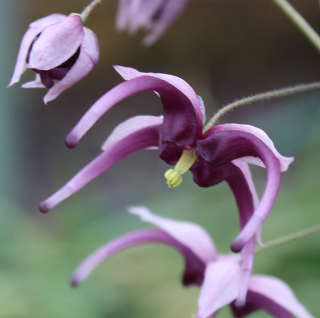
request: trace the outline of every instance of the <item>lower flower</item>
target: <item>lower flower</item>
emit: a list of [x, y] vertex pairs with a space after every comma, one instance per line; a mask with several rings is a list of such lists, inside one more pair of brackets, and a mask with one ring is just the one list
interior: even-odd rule
[[75, 287], [90, 274], [100, 263], [114, 254], [135, 245], [157, 242], [171, 246], [179, 251], [185, 259], [185, 269], [183, 275], [183, 286], [196, 285], [201, 287], [196, 318], [209, 318], [214, 316], [223, 306], [230, 305], [234, 316], [238, 318], [244, 317], [255, 311], [262, 310], [277, 318], [289, 318], [295, 316], [299, 318], [309, 318], [313, 317], [297, 299], [287, 284], [274, 277], [262, 275], [250, 275], [248, 279], [248, 292], [246, 302], [238, 307], [237, 300], [241, 292], [244, 275], [241, 265], [241, 257], [236, 254], [223, 255], [218, 253], [213, 242], [207, 232], [201, 227], [193, 223], [170, 220], [153, 214], [143, 207], [130, 208], [130, 212], [139, 216], [142, 220], [148, 221], [160, 229], [141, 230], [129, 233], [103, 246], [92, 254], [77, 268], [72, 277], [71, 284]]

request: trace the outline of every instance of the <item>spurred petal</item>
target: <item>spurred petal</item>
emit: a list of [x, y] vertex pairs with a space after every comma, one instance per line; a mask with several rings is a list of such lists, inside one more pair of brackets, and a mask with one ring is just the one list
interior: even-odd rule
[[181, 78], [173, 75], [167, 74], [147, 72], [141, 72], [133, 68], [116, 65], [114, 68], [125, 80], [130, 80], [142, 76], [148, 76], [160, 79], [165, 81], [173, 86], [178, 90], [188, 97], [189, 101], [190, 100], [195, 113], [197, 114], [199, 121], [203, 122], [204, 113], [204, 109], [203, 102], [189, 84]]
[[196, 105], [189, 97], [192, 91], [185, 92], [181, 90], [183, 85], [186, 89], [187, 85], [184, 81], [173, 76], [163, 75], [159, 76], [151, 73], [151, 75], [142, 75], [127, 81], [118, 85], [102, 96], [99, 100], [94, 103], [67, 137], [66, 141], [69, 146], [75, 146], [86, 132], [109, 110], [116, 104], [130, 96], [143, 91], [155, 90], [160, 94], [164, 110], [164, 118], [163, 129], [161, 137], [163, 141], [174, 142], [179, 145], [187, 145], [194, 144], [196, 140], [201, 133], [202, 126], [201, 119], [201, 115], [197, 112], [199, 101], [195, 94]]
[[[281, 155], [277, 150], [274, 145], [274, 144], [267, 134], [262, 130], [258, 128], [251, 125], [237, 124], [225, 124], [221, 125], [214, 126], [214, 131], [241, 131], [249, 133], [254, 135], [262, 141], [273, 153], [275, 157], [279, 160], [282, 172], [286, 171], [291, 163], [294, 161], [294, 157], [286, 157]], [[263, 162], [258, 158], [254, 157], [245, 158], [247, 162], [252, 164], [264, 166]]]
[[232, 160], [248, 156], [253, 157], [258, 157], [263, 161], [267, 171], [267, 178], [265, 190], [260, 202], [253, 215], [232, 244], [232, 250], [236, 252], [240, 251], [247, 242], [260, 231], [262, 224], [269, 213], [274, 203], [279, 189], [281, 176], [280, 165], [280, 161], [269, 144], [264, 143], [262, 139], [251, 133], [246, 132], [242, 130], [233, 130], [222, 129], [211, 129], [204, 139], [199, 141], [197, 149], [200, 157], [215, 167], [222, 167]]
[[[194, 270], [194, 266], [199, 262], [191, 251], [182, 244], [174, 239], [174, 238], [164, 231], [156, 229], [149, 229], [147, 230], [140, 230], [129, 233], [114, 240], [101, 247], [84, 260], [76, 270], [73, 275], [71, 281], [72, 286], [76, 286], [90, 274], [100, 263], [114, 254], [131, 247], [137, 245], [149, 243], [160, 243], [172, 246], [178, 250], [184, 256], [186, 263], [185, 275], [187, 273], [191, 274], [191, 271]], [[203, 271], [204, 264], [199, 264], [202, 270]]]
[[189, 248], [196, 255], [205, 263], [215, 260], [217, 257], [217, 252], [215, 248], [214, 244], [209, 235], [203, 228], [196, 224], [188, 222], [177, 221], [161, 217], [150, 212], [147, 208], [143, 207], [132, 207], [128, 209], [130, 213], [140, 216], [142, 220], [150, 223], [160, 228], [165, 231], [182, 244]]
[[59, 190], [54, 194], [40, 204], [40, 211], [45, 213], [52, 209], [55, 206], [79, 190], [93, 179], [108, 169], [117, 162], [131, 153], [144, 148], [158, 145], [159, 141], [159, 125], [155, 125], [139, 130], [114, 144], [98, 156], [86, 166]]
[[28, 67], [40, 70], [47, 70], [52, 69], [62, 64], [74, 55], [79, 48], [83, 38], [84, 33], [83, 28], [83, 24], [80, 16], [76, 15], [70, 15], [61, 22], [47, 27], [40, 35], [38, 39], [35, 42], [30, 53], [30, 57]]
[[[241, 229], [244, 227], [253, 214], [255, 208], [258, 204], [258, 197], [252, 178], [250, 170], [247, 163], [241, 159], [237, 159], [232, 162], [235, 167], [230, 173], [230, 177], [227, 177], [226, 179], [235, 196], [239, 211], [240, 219], [240, 225]], [[241, 262], [241, 282], [238, 296], [235, 304], [242, 306], [245, 302], [250, 278], [252, 273], [255, 243], [254, 238], [251, 238], [243, 248]]]
[[197, 317], [200, 318], [208, 318], [218, 310], [235, 300], [239, 292], [241, 272], [237, 259], [233, 256], [228, 256], [222, 257], [217, 261], [210, 263], [206, 268], [204, 281], [202, 285], [198, 302], [199, 307]]
[[102, 146], [102, 150], [105, 151], [123, 139], [136, 132], [139, 130], [148, 128], [154, 126], [161, 125], [163, 122], [163, 116], [154, 116], [146, 115], [144, 116], [136, 116], [129, 119], [123, 122], [116, 127], [108, 137]]
[[149, 34], [144, 38], [143, 43], [146, 45], [151, 45], [159, 39], [160, 37], [166, 30], [182, 12], [185, 7], [189, 1], [190, 0], [182, 0], [176, 1], [170, 0], [172, 1], [167, 1], [166, 5], [163, 8], [161, 12], [159, 17], [154, 21], [152, 28]]
[[23, 88], [45, 88], [45, 87], [42, 82], [41, 79], [41, 78], [39, 74], [36, 74], [34, 80], [23, 84], [22, 87]]
[[256, 275], [251, 278], [249, 288], [247, 303], [243, 308], [233, 307], [233, 311], [236, 317], [243, 317], [257, 310], [263, 310], [278, 318], [291, 318], [294, 316], [298, 318], [314, 318], [299, 301], [298, 301], [288, 285], [282, 281], [274, 277], [261, 275]]

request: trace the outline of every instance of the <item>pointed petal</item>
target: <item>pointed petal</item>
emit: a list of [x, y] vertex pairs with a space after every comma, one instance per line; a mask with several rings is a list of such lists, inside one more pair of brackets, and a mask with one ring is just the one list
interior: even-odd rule
[[37, 73], [34, 80], [23, 84], [22, 87], [23, 88], [45, 88], [45, 87], [42, 82], [41, 79], [40, 75], [38, 74]]
[[[254, 209], [258, 206], [258, 198], [257, 194], [248, 165], [243, 159], [237, 159], [232, 162], [236, 167], [233, 172], [230, 173], [230, 177], [227, 177], [226, 180], [234, 194], [239, 211], [240, 219], [240, 227], [243, 228], [254, 213]], [[240, 306], [245, 303], [250, 279], [252, 273], [254, 254], [255, 242], [253, 237], [245, 245], [242, 250], [241, 273], [241, 282], [238, 296], [236, 301], [236, 305]]]
[[99, 44], [98, 39], [96, 35], [93, 31], [89, 29], [84, 27], [84, 35], [83, 40], [81, 44], [81, 50], [84, 50], [91, 59], [94, 64], [97, 64], [99, 60]]
[[158, 145], [159, 139], [159, 125], [157, 125], [144, 128], [120, 140], [111, 147], [99, 155], [79, 172], [57, 192], [40, 204], [40, 212], [46, 213], [59, 203], [78, 191], [93, 179], [108, 169], [120, 160], [135, 151], [148, 147]]
[[239, 292], [241, 274], [239, 265], [236, 258], [233, 256], [227, 256], [209, 264], [206, 269], [204, 282], [201, 288], [198, 304], [198, 318], [208, 318], [218, 310], [235, 300]]
[[214, 166], [221, 166], [225, 165], [232, 160], [248, 156], [258, 157], [263, 161], [267, 171], [267, 179], [264, 193], [258, 206], [255, 210], [252, 216], [233, 243], [231, 247], [234, 252], [240, 251], [247, 242], [260, 231], [262, 224], [270, 212], [276, 198], [279, 189], [281, 176], [279, 157], [275, 155], [275, 153], [270, 145], [265, 143], [262, 139], [251, 133], [241, 130], [236, 130], [232, 128], [232, 130], [222, 129], [217, 126], [208, 133], [205, 138], [198, 142], [198, 147], [199, 156]]
[[76, 270], [72, 276], [71, 283], [73, 286], [77, 286], [82, 280], [86, 279], [95, 268], [101, 264], [101, 262], [107, 259], [111, 256], [121, 251], [129, 248], [133, 246], [142, 244], [151, 243], [160, 243], [172, 246], [182, 252], [182, 254], [185, 254], [185, 257], [189, 257], [188, 253], [183, 246], [164, 231], [156, 229], [148, 229], [146, 230], [140, 230], [133, 232], [129, 233], [114, 240], [101, 247], [84, 260]]
[[251, 278], [249, 288], [248, 299], [248, 303], [242, 308], [233, 307], [233, 311], [236, 317], [243, 317], [252, 312], [259, 310], [264, 310], [275, 317], [284, 318], [293, 318], [293, 316], [300, 318], [314, 318], [297, 299], [288, 285], [282, 281], [274, 277], [262, 275], [256, 275]]
[[[280, 163], [282, 173], [287, 170], [290, 164], [294, 161], [294, 157], [286, 157], [281, 155], [277, 150], [274, 145], [274, 144], [267, 134], [262, 130], [258, 128], [251, 125], [237, 124], [222, 124], [224, 125], [219, 125], [215, 127], [215, 131], [230, 131], [232, 130], [237, 131], [241, 131], [249, 133], [254, 135], [258, 138], [273, 152], [274, 156], [276, 156]], [[249, 163], [257, 165], [264, 166], [263, 162], [259, 158], [253, 157], [245, 157], [246, 161]]]
[[130, 0], [119, 0], [118, 8], [117, 12], [116, 23], [116, 28], [120, 31], [124, 30], [128, 25], [130, 17], [130, 9], [131, 3], [134, 1]]
[[165, 81], [169, 84], [173, 86], [182, 93], [187, 96], [191, 103], [194, 110], [197, 115], [200, 122], [202, 122], [204, 114], [203, 113], [204, 108], [203, 104], [196, 93], [190, 85], [185, 81], [182, 78], [168, 74], [157, 73], [147, 72], [141, 72], [133, 68], [116, 65], [115, 64], [114, 69], [126, 80], [130, 80], [142, 76], [147, 76], [159, 79]]
[[67, 16], [63, 14], [57, 13], [55, 13], [42, 18], [36, 20], [32, 22], [29, 26], [29, 27], [34, 28], [44, 28], [48, 26], [53, 24], [62, 22]]
[[47, 70], [52, 69], [62, 64], [74, 55], [80, 46], [84, 34], [82, 21], [80, 16], [76, 15], [70, 15], [61, 22], [46, 27], [34, 44], [30, 53], [30, 59], [27, 67], [42, 70]]
[[102, 146], [102, 151], [106, 151], [112, 147], [123, 139], [136, 132], [139, 130], [148, 128], [154, 126], [162, 125], [163, 121], [163, 116], [152, 116], [146, 115], [144, 116], [136, 116], [129, 119], [123, 122], [116, 127], [111, 133], [106, 140]]
[[185, 7], [189, 1], [190, 0], [181, 0], [179, 1], [167, 1], [167, 3], [164, 7], [159, 18], [154, 22], [151, 30], [149, 34], [144, 38], [143, 43], [148, 46], [151, 45], [158, 40], [167, 29], [175, 20], [182, 12]]
[[[162, 100], [164, 111], [164, 120], [162, 136], [162, 140], [175, 143], [181, 145], [186, 145], [194, 144], [199, 135], [201, 134], [202, 124], [201, 114], [195, 111], [200, 107], [197, 95], [194, 94], [195, 102], [189, 98], [193, 91], [183, 80], [169, 75], [155, 75], [152, 73], [144, 73], [152, 75], [144, 75], [142, 72], [142, 75], [131, 79], [118, 85], [109, 91], [94, 103], [67, 137], [67, 143], [74, 147], [88, 130], [109, 110], [116, 104], [130, 96], [140, 92], [154, 90], [160, 94]], [[190, 91], [182, 91], [187, 88], [188, 86]], [[118, 72], [120, 67], [116, 67]], [[121, 70], [126, 69], [122, 67]]]
[[11, 86], [20, 81], [20, 78], [23, 72], [25, 71], [26, 67], [26, 61], [30, 46], [32, 45], [32, 43], [36, 37], [41, 32], [43, 28], [37, 27], [39, 28], [29, 28], [24, 35], [22, 40], [21, 43], [17, 58], [16, 64], [14, 70], [14, 72], [10, 81], [9, 86]]
[[209, 235], [203, 228], [196, 224], [189, 222], [176, 221], [159, 216], [152, 213], [145, 207], [130, 207], [129, 210], [130, 213], [140, 216], [143, 221], [148, 222], [160, 228], [165, 231], [182, 244], [189, 248], [196, 255], [205, 263], [215, 260], [217, 257], [217, 252], [215, 248], [214, 244]]

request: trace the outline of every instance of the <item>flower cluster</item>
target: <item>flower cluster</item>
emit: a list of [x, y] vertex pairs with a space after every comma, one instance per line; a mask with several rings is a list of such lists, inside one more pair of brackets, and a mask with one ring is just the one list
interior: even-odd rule
[[[160, 229], [141, 230], [127, 234], [100, 248], [82, 263], [73, 275], [72, 285], [76, 286], [84, 279], [105, 259], [122, 250], [138, 244], [156, 242], [172, 246], [182, 254], [185, 260], [183, 286], [196, 285], [201, 287], [196, 318], [211, 318], [224, 306], [230, 304], [234, 317], [244, 317], [259, 309], [279, 318], [299, 317], [304, 318], [313, 317], [298, 301], [288, 286], [277, 278], [252, 274], [256, 239], [260, 241], [262, 226], [269, 214], [278, 194], [282, 173], [288, 169], [294, 158], [280, 155], [267, 133], [251, 125], [233, 123], [205, 126], [206, 118], [204, 102], [189, 84], [181, 78], [173, 75], [159, 73], [141, 72], [131, 67], [113, 66], [124, 81], [109, 90], [90, 107], [66, 138], [66, 145], [71, 148], [75, 147], [100, 118], [120, 102], [136, 94], [147, 91], [153, 92], [160, 98], [163, 109], [163, 116], [138, 115], [119, 124], [102, 145], [102, 152], [82, 169], [55, 193], [40, 204], [40, 211], [46, 213], [125, 157], [136, 151], [152, 147], [157, 149], [161, 160], [171, 166], [164, 174], [169, 188], [180, 186], [184, 174], [190, 171], [196, 184], [201, 187], [210, 187], [225, 181], [229, 186], [237, 204], [239, 217], [239, 233], [231, 244], [231, 253], [226, 255], [218, 253], [212, 240], [204, 229], [193, 223], [173, 221], [153, 214], [144, 207], [130, 208], [130, 212], [155, 225]], [[36, 74], [35, 80], [24, 84], [24, 88], [45, 87], [49, 89], [44, 98], [45, 103], [53, 100], [89, 73], [99, 60], [99, 49], [96, 35], [83, 25], [93, 8], [102, 0], [94, 0], [81, 14], [53, 14], [31, 23], [22, 40], [14, 72], [9, 85], [17, 83], [26, 69], [32, 69]], [[151, 45], [157, 40], [182, 12], [189, 0], [119, 0], [117, 28], [134, 34], [141, 27], [149, 32], [144, 39], [144, 44]], [[266, 168], [266, 183], [260, 199], [257, 194], [250, 170], [250, 164]]]

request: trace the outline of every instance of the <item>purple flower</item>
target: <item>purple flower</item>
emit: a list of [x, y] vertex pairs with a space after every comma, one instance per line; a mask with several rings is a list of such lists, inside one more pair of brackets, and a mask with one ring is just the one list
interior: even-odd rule
[[50, 88], [44, 98], [44, 102], [47, 103], [53, 100], [64, 91], [73, 85], [89, 73], [97, 63], [99, 58], [99, 51], [98, 42], [95, 34], [90, 30], [84, 27], [80, 16], [76, 14], [72, 14], [68, 16], [61, 14], [53, 14], [37, 20], [30, 24], [22, 40], [13, 75], [9, 84], [10, 86], [20, 81], [20, 77], [26, 69], [32, 69], [36, 74], [35, 80], [24, 84], [22, 87], [27, 88]]
[[146, 45], [150, 45], [157, 41], [166, 30], [182, 12], [189, 1], [190, 0], [119, 0], [119, 4], [117, 18], [117, 27], [120, 31], [127, 29], [131, 35], [137, 32], [140, 27], [148, 31], [148, 35], [144, 38], [143, 43]]
[[171, 220], [150, 213], [146, 208], [140, 207], [130, 208], [131, 213], [139, 215], [143, 220], [151, 223], [160, 229], [139, 230], [120, 237], [100, 248], [92, 254], [77, 268], [72, 277], [71, 284], [75, 287], [83, 280], [103, 261], [120, 251], [136, 245], [155, 242], [171, 246], [179, 251], [185, 259], [185, 269], [183, 275], [183, 286], [196, 285], [201, 288], [198, 304], [197, 318], [206, 318], [213, 317], [218, 310], [225, 306], [230, 304], [235, 317], [243, 317], [257, 310], [262, 310], [278, 318], [287, 318], [295, 316], [301, 318], [312, 318], [311, 314], [298, 301], [287, 284], [276, 278], [262, 275], [249, 275], [248, 280], [249, 289], [246, 303], [240, 307], [236, 305], [236, 300], [243, 288], [243, 278], [244, 274], [239, 255], [234, 254], [224, 255], [218, 254], [214, 244], [205, 230], [196, 224]]
[[[226, 180], [235, 194], [237, 200], [247, 196], [247, 191], [243, 190], [239, 176], [242, 172], [239, 166], [247, 162], [266, 167], [267, 175], [266, 187], [259, 204], [255, 198], [256, 206], [253, 213], [242, 225], [242, 230], [232, 245], [233, 251], [239, 251], [260, 232], [261, 226], [269, 213], [277, 195], [280, 183], [281, 172], [287, 169], [293, 158], [283, 157], [278, 153], [269, 137], [261, 130], [253, 126], [236, 124], [225, 124], [216, 126], [203, 134], [203, 126], [205, 117], [203, 104], [190, 85], [177, 76], [154, 73], [143, 73], [128, 67], [115, 66], [115, 69], [127, 80], [112, 89], [95, 102], [67, 137], [66, 143], [71, 147], [75, 146], [84, 135], [96, 122], [99, 118], [119, 102], [130, 96], [143, 91], [155, 91], [162, 101], [164, 113], [163, 117], [149, 116], [138, 116], [125, 121], [116, 128], [103, 145], [103, 152], [85, 167], [64, 186], [49, 198], [40, 204], [40, 211], [46, 212], [71, 195], [79, 190], [90, 181], [129, 154], [140, 149], [151, 147], [158, 147], [162, 159], [170, 165], [175, 165], [174, 169], [169, 169], [165, 174], [169, 187], [175, 187], [181, 183], [183, 174], [191, 169], [195, 181], [199, 186], [208, 187]], [[249, 205], [253, 209], [253, 203], [244, 203]]]

